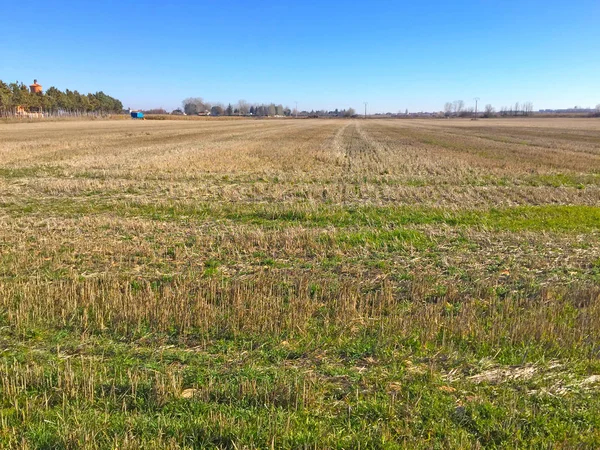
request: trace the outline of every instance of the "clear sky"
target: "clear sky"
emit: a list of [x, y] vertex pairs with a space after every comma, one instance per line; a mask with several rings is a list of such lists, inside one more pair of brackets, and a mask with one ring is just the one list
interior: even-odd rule
[[30, 82], [36, 77], [44, 87], [72, 88], [84, 93], [101, 90], [122, 100], [125, 107], [140, 108], [163, 107], [169, 110], [180, 106], [182, 98], [193, 96], [226, 103], [244, 99], [251, 102], [275, 102], [293, 107], [296, 100], [300, 109], [328, 109], [352, 107], [362, 112], [364, 100], [369, 102], [369, 112], [442, 110], [444, 102], [462, 99], [470, 107], [473, 97], [481, 97], [481, 106], [490, 103], [497, 107], [531, 100], [535, 110], [600, 104], [600, 0], [401, 1], [297, 0], [262, 1], [192, 0], [133, 1], [125, 0], [20, 2], [0, 0], [0, 80]]

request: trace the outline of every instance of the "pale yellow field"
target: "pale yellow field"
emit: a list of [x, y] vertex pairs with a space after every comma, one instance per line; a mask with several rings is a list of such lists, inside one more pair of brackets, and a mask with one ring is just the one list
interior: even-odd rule
[[[68, 195], [91, 189], [118, 191], [124, 196], [128, 187], [142, 188], [143, 198], [182, 199], [198, 198], [207, 201], [290, 201], [303, 200], [379, 204], [426, 204], [453, 207], [555, 203], [566, 204], [594, 204], [600, 194], [597, 185], [600, 162], [600, 123], [593, 119], [468, 120], [389, 121], [293, 120], [209, 122], [141, 121], [37, 123], [18, 125], [0, 125], [0, 165], [6, 170], [36, 171], [37, 175], [18, 185], [0, 179], [1, 193], [26, 196], [46, 192]], [[558, 174], [568, 176], [570, 183], [550, 180]], [[59, 171], [61, 176], [44, 175], [44, 170]], [[586, 185], [586, 190], [573, 189], [579, 183]]]
[[[367, 247], [358, 244], [343, 248], [323, 240], [325, 235], [389, 231], [407, 220], [406, 227], [438, 242], [443, 264], [398, 252], [382, 253], [387, 269], [368, 269], [367, 282], [397, 271], [432, 271], [436, 277], [448, 278], [447, 267], [457, 267], [479, 277], [492, 253], [514, 267], [513, 276], [570, 279], [576, 274], [589, 276], [589, 265], [598, 255], [597, 236], [559, 234], [549, 237], [537, 229], [558, 214], [574, 227], [580, 219], [554, 207], [598, 208], [600, 201], [600, 121], [589, 119], [500, 120], [295, 120], [62, 122], [0, 125], [0, 199], [3, 219], [0, 232], [6, 244], [4, 274], [39, 277], [44, 266], [51, 272], [68, 273], [68, 278], [105, 274], [174, 276], [193, 273], [208, 260], [220, 260], [220, 273], [235, 276], [263, 271], [261, 259], [273, 260], [274, 270], [297, 275], [303, 265], [323, 274], [320, 261], [334, 255], [346, 274], [365, 271], [359, 255], [375, 258]], [[493, 225], [499, 230], [491, 234], [486, 224], [453, 227], [466, 219], [404, 219], [404, 212], [377, 225], [368, 222], [403, 207], [419, 214], [432, 208], [442, 214], [496, 214], [489, 208], [503, 208], [516, 224]], [[188, 237], [198, 244], [177, 252], [177, 258], [164, 260], [165, 249], [179, 247]], [[468, 235], [476, 247], [466, 253], [454, 244], [458, 235]], [[322, 216], [351, 213], [360, 216], [356, 225], [351, 217], [338, 226], [339, 220]], [[568, 245], [573, 239], [588, 241], [586, 249]], [[574, 267], [557, 272], [557, 260]], [[361, 223], [360, 214], [373, 217]], [[293, 221], [296, 214], [305, 219]]]

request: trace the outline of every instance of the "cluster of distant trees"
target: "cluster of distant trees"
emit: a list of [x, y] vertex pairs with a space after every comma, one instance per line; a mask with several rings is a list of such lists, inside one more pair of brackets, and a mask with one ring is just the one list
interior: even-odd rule
[[[465, 107], [465, 102], [462, 100], [456, 100], [452, 102], [446, 102], [444, 106], [444, 116], [471, 117], [475, 115], [475, 107]], [[502, 116], [530, 116], [533, 112], [533, 102], [523, 102], [521, 105], [518, 101], [514, 106], [506, 107], [501, 107], [499, 114]], [[493, 117], [497, 114], [495, 108], [490, 104], [486, 104], [481, 113], [483, 117]], [[477, 111], [478, 116], [481, 111]]]
[[281, 104], [270, 103], [268, 104], [262, 104], [250, 103], [244, 100], [240, 100], [236, 103], [232, 105], [231, 103], [226, 106], [222, 103], [217, 103], [213, 104], [204, 100], [200, 97], [190, 97], [182, 101], [182, 110], [174, 110], [172, 114], [202, 115], [209, 114], [212, 116], [247, 116], [249, 115], [262, 117], [271, 116], [291, 116], [295, 115], [302, 116], [330, 116], [349, 117], [354, 115], [355, 111], [351, 108], [342, 110], [328, 111], [323, 110], [319, 111], [297, 111]]
[[311, 110], [310, 112], [306, 111], [302, 111], [299, 115], [303, 116], [314, 117], [356, 117], [356, 111], [352, 108], [344, 109], [340, 110], [336, 108], [336, 109], [332, 111], [322, 110]]
[[209, 114], [215, 116], [235, 116], [239, 115], [272, 116], [287, 116], [292, 115], [292, 111], [289, 107], [279, 104], [277, 105], [273, 103], [267, 104], [253, 104], [249, 103], [244, 100], [240, 100], [233, 105], [229, 103], [226, 107], [223, 103], [211, 103], [206, 101], [200, 97], [191, 97], [183, 100], [182, 105], [184, 113], [188, 115], [198, 115]]
[[33, 110], [52, 114], [115, 113], [122, 112], [123, 107], [120, 101], [100, 91], [93, 94], [81, 94], [77, 91], [72, 91], [68, 89], [63, 92], [53, 86], [42, 93], [31, 93], [29, 87], [22, 83], [16, 82], [8, 84], [0, 80], [0, 115], [5, 116], [15, 115], [18, 107], [22, 107], [27, 111]]
[[[475, 113], [475, 107], [472, 106], [468, 107], [465, 106], [465, 102], [462, 100], [456, 100], [452, 102], [446, 102], [444, 106], [444, 115], [446, 116], [467, 117], [472, 117]], [[492, 109], [491, 105], [486, 105]]]
[[142, 112], [145, 114], [162, 114], [160, 115], [170, 114], [165, 109], [161, 107], [162, 108], [156, 108], [144, 110]]
[[517, 101], [514, 105], [507, 107], [503, 106], [500, 110], [500, 116], [530, 116], [533, 112], [533, 104], [530, 102], [525, 102], [521, 104]]

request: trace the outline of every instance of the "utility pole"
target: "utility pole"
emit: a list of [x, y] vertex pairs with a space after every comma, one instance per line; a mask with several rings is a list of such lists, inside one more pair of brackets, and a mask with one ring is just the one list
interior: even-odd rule
[[364, 102], [365, 109], [364, 116], [365, 120], [367, 117], [367, 108], [368, 102]]
[[478, 102], [480, 99], [479, 97], [475, 97], [474, 99], [476, 103], [475, 110], [475, 119], [477, 119], [477, 110]]
[[298, 103], [299, 102], [295, 101], [295, 116], [297, 119], [298, 115]]

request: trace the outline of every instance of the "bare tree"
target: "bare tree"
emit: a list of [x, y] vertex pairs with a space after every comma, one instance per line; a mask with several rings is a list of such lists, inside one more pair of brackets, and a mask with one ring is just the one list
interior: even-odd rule
[[240, 100], [237, 102], [236, 109], [238, 109], [240, 115], [247, 115], [249, 112], [250, 106], [247, 101], [243, 100]]
[[600, 113], [600, 104], [597, 104], [595, 110], [596, 108], [596, 112]]
[[452, 114], [453, 106], [451, 102], [446, 102], [444, 105], [444, 113], [446, 116], [450, 116]]
[[533, 103], [531, 102], [526, 102], [522, 104], [523, 114], [524, 115], [528, 116], [532, 114], [533, 110]]
[[355, 110], [352, 108], [348, 108], [348, 109], [344, 111], [344, 117], [350, 117], [354, 115], [355, 115]]
[[519, 102], [516, 102], [514, 106], [514, 115], [517, 116], [519, 115], [520, 107], [520, 106]]
[[486, 104], [484, 110], [484, 117], [488, 118], [493, 116], [495, 112], [495, 111], [492, 105], [490, 104]]
[[465, 105], [463, 100], [455, 100], [453, 103], [454, 111], [457, 116], [459, 116], [464, 109], [464, 105]]

